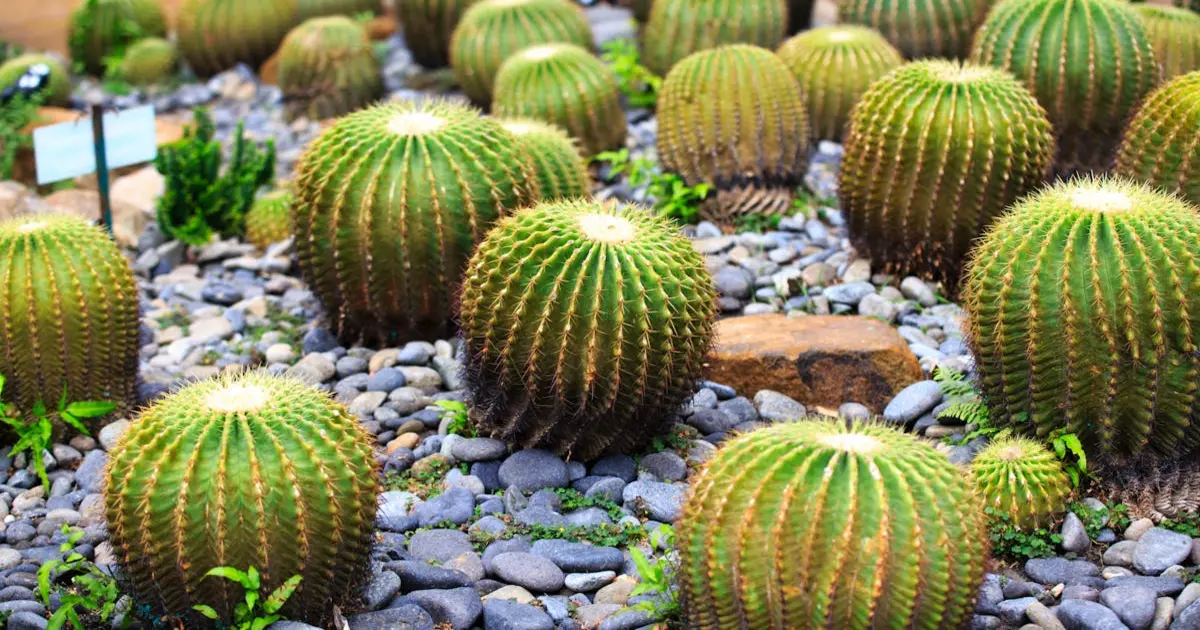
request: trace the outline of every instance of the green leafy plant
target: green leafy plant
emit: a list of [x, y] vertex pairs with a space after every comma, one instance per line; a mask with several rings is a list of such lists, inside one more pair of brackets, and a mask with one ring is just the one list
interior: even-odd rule
[[[64, 390], [56, 411], [50, 412], [40, 400], [35, 403], [31, 411], [33, 419], [27, 421], [13, 405], [0, 404], [0, 419], [17, 434], [18, 438], [9, 455], [14, 456], [22, 452], [29, 452], [30, 458], [41, 481], [46, 488], [50, 487], [42, 453], [51, 446], [56, 417], [84, 435], [91, 435], [82, 420], [103, 416], [113, 411], [117, 406], [109, 402], [91, 401], [67, 403], [67, 390]], [[0, 374], [0, 394], [2, 394], [6, 378]]]
[[439, 458], [428, 458], [430, 463], [420, 468], [410, 468], [398, 473], [394, 471], [386, 472], [384, 478], [384, 487], [388, 490], [398, 490], [411, 493], [425, 500], [436, 497], [444, 491], [444, 476], [450, 470], [451, 466], [447, 460]]
[[628, 104], [633, 107], [653, 109], [656, 105], [658, 92], [661, 87], [662, 79], [640, 63], [640, 51], [635, 40], [624, 38], [620, 38], [604, 43], [601, 58], [609, 64], [617, 76], [619, 89], [626, 97]]
[[533, 541], [540, 540], [565, 540], [575, 542], [587, 542], [599, 547], [631, 547], [646, 541], [649, 537], [643, 526], [630, 524], [621, 525], [611, 524], [602, 524], [590, 526], [554, 526], [537, 524], [527, 525], [513, 522], [510, 516], [500, 516], [507, 526], [504, 532], [496, 534], [478, 531], [470, 533], [471, 540], [476, 549], [482, 552], [492, 542], [520, 537]]
[[1052, 449], [1058, 458], [1063, 461], [1064, 470], [1070, 478], [1073, 486], [1078, 487], [1081, 481], [1088, 476], [1087, 456], [1079, 437], [1076, 433], [1057, 430], [1051, 434], [1050, 443]]
[[688, 186], [683, 178], [677, 174], [661, 172], [653, 161], [643, 157], [631, 157], [627, 147], [616, 151], [606, 151], [598, 153], [592, 158], [592, 162], [607, 163], [610, 168], [609, 174], [610, 178], [625, 177], [632, 188], [647, 186], [647, 193], [654, 201], [653, 208], [660, 214], [684, 224], [698, 223], [700, 206], [713, 190], [713, 186], [707, 183], [700, 183], [694, 186]]
[[955, 418], [969, 425], [974, 425], [975, 429], [967, 436], [968, 440], [980, 436], [993, 437], [1008, 433], [1003, 428], [992, 426], [988, 408], [975, 387], [962, 372], [937, 365], [932, 377], [940, 386], [945, 397], [952, 403], [938, 413], [937, 418]]
[[[232, 623], [228, 626], [228, 630], [261, 630], [283, 618], [279, 611], [295, 591], [302, 579], [302, 575], [294, 575], [264, 598], [261, 592], [263, 588], [257, 569], [251, 566], [244, 572], [233, 567], [222, 566], [210, 569], [204, 577], [220, 577], [233, 582], [243, 588], [243, 600], [235, 606]], [[193, 609], [210, 619], [216, 621], [221, 619], [220, 613], [208, 605], [194, 605]]]
[[699, 433], [689, 425], [675, 424], [669, 432], [655, 437], [651, 440], [647, 448], [647, 452], [654, 453], [670, 450], [682, 454], [686, 454], [690, 447], [690, 441], [700, 437]]
[[563, 513], [581, 509], [592, 508], [598, 508], [604, 510], [613, 521], [619, 521], [624, 515], [619, 504], [607, 499], [587, 496], [572, 488], [559, 488], [554, 490], [561, 500]]
[[146, 37], [165, 37], [167, 33], [167, 22], [165, 14], [157, 0], [84, 0], [71, 15], [68, 42], [73, 68], [76, 72], [104, 76], [108, 69], [119, 65], [127, 48], [135, 42]]
[[987, 507], [984, 511], [988, 518], [988, 532], [991, 543], [991, 553], [997, 557], [1010, 561], [1023, 561], [1029, 559], [1055, 556], [1062, 541], [1061, 535], [1046, 528], [1024, 530], [1015, 524], [1012, 517], [1003, 510]]
[[748, 214], [735, 218], [734, 225], [735, 232], [740, 233], [754, 232], [759, 233], [777, 229], [781, 220], [786, 215], [778, 214], [765, 215], [759, 214]]
[[[116, 611], [116, 606], [122, 595], [117, 582], [112, 575], [96, 566], [74, 549], [84, 533], [82, 529], [72, 529], [64, 523], [61, 530], [68, 538], [61, 544], [59, 550], [65, 557], [51, 559], [40, 566], [37, 575], [38, 588], [37, 595], [42, 604], [50, 607], [52, 600], [57, 600], [58, 607], [48, 621], [47, 630], [58, 630], [68, 625], [76, 630], [83, 630], [87, 627], [97, 627], [90, 621], [109, 622]], [[126, 616], [117, 628], [129, 627], [130, 617]], [[62, 588], [57, 585], [58, 580], [69, 579], [68, 587]]]
[[17, 94], [7, 103], [0, 105], [0, 181], [13, 178], [13, 169], [20, 151], [32, 145], [32, 134], [25, 132], [28, 125], [37, 119], [37, 108], [41, 103], [42, 97], [39, 93], [28, 97]]
[[468, 407], [464, 402], [453, 400], [437, 400], [434, 405], [442, 410], [442, 417], [451, 419], [447, 427], [447, 433], [469, 438], [477, 437], [478, 433], [474, 425], [470, 420]]
[[[1103, 508], [1097, 509], [1081, 502], [1072, 502], [1066, 506], [1067, 511], [1075, 514], [1081, 521], [1089, 538], [1096, 539], [1099, 535], [1101, 530], [1107, 527], [1119, 532], [1124, 530], [1131, 522], [1129, 515], [1129, 507], [1122, 503], [1115, 503], [1111, 502], [1105, 503]], [[1195, 535], [1200, 536], [1200, 531]]]
[[[631, 597], [641, 595], [652, 595], [653, 597], [635, 604], [630, 608], [645, 612], [654, 619], [663, 620], [677, 619], [681, 612], [677, 591], [672, 588], [672, 579], [677, 568], [675, 563], [665, 558], [650, 560], [639, 549], [630, 548], [631, 559], [636, 567], [639, 578], [638, 583], [631, 592]], [[673, 548], [675, 541], [675, 529], [667, 525], [663, 525], [650, 534], [651, 546]]]

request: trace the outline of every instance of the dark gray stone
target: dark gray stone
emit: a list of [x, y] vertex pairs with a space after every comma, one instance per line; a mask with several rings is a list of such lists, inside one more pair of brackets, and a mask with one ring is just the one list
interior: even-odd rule
[[1030, 604], [1034, 603], [1038, 600], [1033, 597], [1021, 597], [1021, 598], [1006, 600], [997, 605], [998, 615], [1003, 622], [1012, 626], [1019, 626], [1023, 624], [1026, 618], [1026, 610]]
[[1156, 592], [1148, 588], [1135, 586], [1121, 586], [1103, 590], [1100, 595], [1100, 602], [1116, 613], [1117, 617], [1132, 630], [1148, 630], [1154, 618], [1157, 596]]
[[1059, 620], [1067, 630], [1130, 630], [1117, 616], [1116, 613], [1100, 604], [1080, 599], [1065, 600], [1056, 608], [1056, 613]]
[[431, 560], [443, 563], [465, 553], [473, 553], [474, 549], [467, 534], [457, 530], [435, 529], [415, 532], [409, 540], [409, 552], [416, 560]]
[[390, 392], [406, 385], [406, 379], [401, 371], [392, 367], [384, 367], [368, 378], [366, 386], [367, 391]]
[[1186, 535], [1155, 527], [1143, 534], [1133, 552], [1133, 567], [1145, 575], [1159, 575], [1169, 567], [1174, 565], [1181, 564], [1190, 556], [1192, 549], [1192, 539]]
[[554, 622], [547, 613], [533, 606], [516, 602], [512, 600], [490, 600], [483, 606], [484, 627], [488, 630], [553, 630], [555, 626]]
[[482, 559], [485, 570], [489, 574], [493, 572], [492, 559], [503, 553], [514, 552], [527, 552], [531, 551], [531, 546], [529, 542], [523, 538], [518, 537], [506, 540], [499, 540], [489, 544], [482, 555]]
[[500, 580], [539, 592], [555, 592], [564, 587], [565, 576], [562, 570], [548, 559], [525, 552], [509, 552], [497, 555], [491, 560], [492, 572]]
[[605, 499], [614, 502], [621, 502], [626, 482], [617, 477], [602, 477], [591, 483], [589, 487], [584, 491], [585, 497], [599, 499]]
[[373, 611], [381, 608], [394, 597], [400, 589], [401, 583], [400, 577], [394, 572], [386, 570], [375, 575], [363, 591], [364, 606], [369, 610]]
[[32, 612], [23, 611], [14, 613], [8, 617], [7, 630], [44, 630], [48, 626], [48, 621], [41, 616]]
[[469, 630], [482, 613], [483, 605], [479, 594], [475, 589], [467, 587], [452, 589], [423, 590], [411, 592], [407, 596], [418, 603], [424, 610], [428, 612], [436, 624], [449, 623], [453, 630]]
[[907, 424], [935, 407], [943, 399], [943, 393], [939, 384], [931, 380], [927, 380], [911, 384], [899, 392], [888, 404], [884, 410], [883, 416], [885, 421], [897, 424]]
[[350, 630], [434, 630], [435, 625], [432, 617], [418, 605], [406, 604], [384, 610], [353, 615], [346, 618]]
[[562, 515], [546, 507], [538, 506], [533, 506], [519, 512], [514, 516], [517, 523], [525, 525], [542, 525], [550, 527], [561, 527], [567, 524], [566, 518]]
[[1122, 586], [1141, 586], [1155, 591], [1158, 597], [1178, 595], [1185, 587], [1184, 581], [1177, 577], [1155, 576], [1120, 576], [1108, 580], [1103, 584], [1104, 589]]
[[333, 350], [339, 346], [337, 339], [330, 330], [320, 327], [316, 327], [306, 333], [303, 338], [302, 345], [305, 354], [327, 352]]
[[462, 487], [451, 487], [441, 494], [417, 506], [414, 512], [420, 527], [426, 527], [447, 521], [460, 525], [467, 522], [472, 517], [475, 506], [474, 494]]
[[104, 450], [96, 449], [87, 453], [75, 474], [76, 482], [80, 489], [87, 493], [96, 493], [100, 492], [104, 476], [104, 470], [108, 462], [108, 455]]
[[464, 438], [454, 443], [451, 449], [453, 456], [460, 461], [475, 462], [496, 460], [502, 458], [508, 450], [503, 442], [490, 438], [482, 438]]
[[402, 590], [406, 592], [416, 590], [443, 589], [451, 589], [465, 586], [469, 586], [473, 583], [467, 575], [459, 571], [432, 565], [426, 562], [416, 561], [399, 561], [386, 564], [386, 568], [399, 576]]
[[651, 474], [659, 481], [681, 481], [687, 477], [687, 466], [685, 461], [673, 452], [665, 451], [643, 456], [639, 464], [639, 469]]
[[1177, 612], [1174, 622], [1170, 626], [1170, 630], [1200, 630], [1200, 600], [1190, 605], [1181, 612]]
[[686, 495], [686, 491], [682, 487], [666, 483], [639, 480], [629, 484], [623, 490], [622, 497], [626, 507], [633, 510], [644, 509], [648, 512], [650, 517], [661, 522], [671, 523], [679, 518]]
[[565, 462], [558, 456], [548, 451], [539, 449], [530, 449], [515, 453], [506, 459], [498, 471], [501, 488], [515, 487], [524, 491], [532, 491], [544, 488], [562, 488], [568, 485], [569, 480]]
[[1002, 578], [998, 575], [990, 573], [985, 575], [984, 580], [980, 587], [975, 609], [977, 613], [985, 615], [998, 615], [998, 604], [1004, 600], [1005, 596], [1002, 589]]
[[1044, 585], [1052, 585], [1069, 582], [1074, 579], [1084, 577], [1094, 577], [1100, 575], [1100, 568], [1093, 563], [1085, 560], [1070, 560], [1058, 557], [1052, 558], [1040, 558], [1028, 560], [1025, 565], [1025, 573], [1032, 579]]
[[565, 572], [576, 573], [590, 573], [608, 570], [621, 571], [624, 563], [623, 555], [619, 549], [611, 547], [601, 547], [563, 540], [540, 540], [533, 543], [531, 550], [533, 554], [550, 560]]

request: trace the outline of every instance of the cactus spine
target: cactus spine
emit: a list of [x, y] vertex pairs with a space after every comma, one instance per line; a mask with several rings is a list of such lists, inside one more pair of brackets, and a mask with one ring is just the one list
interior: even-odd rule
[[749, 44], [773, 50], [781, 43], [786, 34], [788, 10], [786, 0], [655, 0], [652, 5], [649, 18], [642, 36], [644, 65], [655, 74], [665, 76], [676, 63], [696, 52], [732, 44]]
[[736, 437], [722, 447], [704, 471], [686, 503], [679, 526], [680, 594], [688, 629], [773, 628], [859, 630], [870, 628], [960, 628], [970, 615], [989, 549], [981, 502], [959, 470], [927, 444], [894, 429], [878, 425], [814, 420], [776, 425]]
[[105, 511], [114, 550], [131, 584], [135, 601], [159, 613], [198, 618], [191, 606], [202, 603], [213, 607], [227, 623], [241, 594], [226, 581], [203, 576], [216, 566], [256, 567], [269, 591], [295, 575], [303, 576], [298, 588], [281, 612], [289, 618], [321, 622], [328, 618], [332, 607], [349, 598], [366, 564], [374, 527], [378, 484], [370, 438], [343, 407], [300, 381], [256, 372], [201, 381], [169, 396], [142, 413], [111, 454], [106, 474]]
[[178, 44], [182, 56], [199, 76], [210, 76], [234, 66], [240, 62], [256, 68], [273, 55], [286, 35], [300, 21], [297, 0], [259, 0], [252, 2], [241, 0], [184, 0], [179, 12], [177, 23]]
[[343, 16], [311, 18], [289, 33], [280, 48], [278, 82], [288, 104], [288, 114], [294, 116], [305, 115], [311, 119], [333, 118], [362, 108], [378, 99], [384, 93], [379, 64], [364, 28], [350, 18]]
[[569, 0], [482, 0], [467, 9], [454, 32], [451, 43], [450, 56], [454, 74], [466, 95], [477, 104], [490, 104], [496, 74], [505, 60], [522, 49], [533, 45], [558, 42], [572, 43], [589, 50], [593, 49], [593, 37], [589, 25], [580, 8]]
[[0, 222], [0, 373], [6, 377], [5, 397], [28, 413], [39, 400], [51, 409], [60, 399], [65, 389], [70, 400], [99, 400], [112, 402], [122, 411], [134, 407], [139, 345], [138, 293], [134, 275], [121, 251], [103, 230], [72, 216], [29, 215]]
[[479, 0], [397, 0], [397, 11], [404, 38], [416, 62], [426, 68], [439, 68], [450, 64], [450, 44], [453, 33], [464, 12]]
[[806, 98], [813, 139], [841, 140], [851, 109], [868, 87], [885, 74], [904, 63], [900, 53], [875, 30], [858, 26], [829, 26], [808, 31], [786, 40], [776, 53], [789, 67], [798, 80]]
[[1067, 499], [1071, 493], [1071, 484], [1058, 459], [1042, 444], [1023, 437], [1008, 437], [993, 442], [972, 461], [970, 468], [976, 487], [983, 496], [985, 506], [1009, 517], [1019, 528], [1032, 529], [1050, 526], [1058, 515], [1064, 512]]
[[1121, 0], [1004, 0], [994, 7], [977, 34], [971, 56], [973, 62], [992, 65], [1008, 70], [1027, 85], [1047, 111], [1059, 144], [1057, 168], [1065, 173], [1076, 171], [1101, 171], [1107, 168], [1122, 127], [1139, 101], [1157, 85], [1159, 72], [1151, 42], [1132, 6]]
[[1196, 208], [1172, 196], [1125, 180], [1081, 178], [1059, 183], [1019, 202], [996, 223], [976, 248], [964, 278], [969, 335], [993, 422], [1044, 438], [1057, 431], [1076, 434], [1090, 453], [1172, 453], [1200, 446], [1200, 427], [1193, 418], [1200, 367], [1196, 341], [1200, 333], [1200, 272], [1200, 217]]
[[494, 115], [506, 117], [529, 117], [555, 124], [579, 140], [587, 155], [623, 146], [626, 138], [626, 122], [615, 75], [607, 65], [588, 51], [572, 44], [546, 44], [527, 48], [517, 53], [504, 62], [496, 76], [492, 109]]
[[1163, 70], [1163, 79], [1168, 80], [1177, 76], [1200, 69], [1200, 15], [1185, 9], [1167, 6], [1140, 4], [1133, 7], [1142, 19], [1148, 35], [1154, 47], [1157, 58]]
[[699, 52], [678, 63], [666, 77], [659, 95], [657, 150], [665, 170], [679, 173], [691, 186], [704, 181], [716, 185], [717, 193], [702, 209], [702, 215], [724, 225], [731, 225], [737, 217], [748, 213], [779, 214], [790, 208], [792, 193], [805, 171], [809, 131], [805, 101], [800, 86], [784, 62], [769, 50], [747, 45], [732, 45]]
[[1195, 205], [1200, 205], [1200, 135], [1196, 131], [1200, 126], [1200, 70], [1176, 78], [1152, 93], [1144, 102], [1128, 126], [1118, 151], [1114, 173], [1150, 183], [1166, 190], [1175, 192]]
[[123, 55], [127, 47], [139, 39], [147, 37], [165, 37], [167, 33], [167, 24], [165, 15], [157, 0], [82, 0], [71, 14], [68, 43], [72, 61], [82, 65], [84, 72], [95, 75], [102, 75], [105, 70], [105, 58]]
[[908, 59], [917, 59], [929, 57], [964, 58], [969, 52], [973, 34], [986, 15], [990, 4], [990, 0], [840, 0], [839, 5], [839, 18], [846, 23], [863, 25], [876, 29]]
[[32, 66], [43, 63], [50, 68], [50, 82], [44, 93], [45, 104], [58, 106], [69, 104], [72, 87], [69, 73], [63, 63], [57, 58], [49, 55], [29, 53], [17, 56], [0, 64], [0, 92], [12, 85]]
[[508, 131], [513, 134], [532, 159], [541, 200], [547, 201], [588, 196], [590, 189], [590, 178], [586, 164], [580, 155], [576, 143], [558, 127], [538, 121], [526, 119], [501, 119], [501, 124]]
[[574, 200], [538, 204], [501, 220], [480, 246], [469, 265], [463, 287], [461, 318], [468, 359], [467, 374], [480, 428], [522, 447], [541, 446], [583, 461], [611, 451], [622, 452], [645, 443], [667, 427], [672, 413], [693, 391], [710, 344], [716, 304], [711, 278], [700, 256], [669, 222], [638, 207]]
[[270, 244], [284, 241], [292, 235], [291, 212], [292, 194], [286, 190], [279, 190], [265, 195], [256, 200], [245, 216], [247, 241], [262, 249], [266, 249]]
[[382, 105], [345, 116], [312, 142], [298, 165], [293, 208], [298, 257], [302, 272], [331, 315], [333, 328], [344, 341], [361, 338], [385, 342], [447, 332], [458, 284], [472, 250], [498, 217], [538, 199], [532, 161], [509, 132], [471, 108], [433, 101]]
[[942, 60], [911, 62], [870, 86], [855, 109], [848, 132], [838, 191], [857, 246], [890, 273], [922, 275], [942, 283], [954, 294], [961, 266], [976, 237], [1012, 202], [1043, 184], [1055, 153], [1050, 124], [1034, 97], [1008, 73], [989, 67]]
[[178, 65], [178, 53], [173, 43], [161, 38], [146, 38], [129, 47], [121, 66], [121, 76], [132, 85], [153, 85], [165, 81], [175, 75]]

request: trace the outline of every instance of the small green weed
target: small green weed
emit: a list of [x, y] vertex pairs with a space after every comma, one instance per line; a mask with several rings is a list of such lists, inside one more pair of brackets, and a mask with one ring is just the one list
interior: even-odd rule
[[625, 177], [631, 187], [647, 186], [647, 194], [654, 199], [654, 208], [656, 212], [674, 219], [683, 224], [693, 224], [699, 221], [698, 211], [701, 204], [714, 189], [709, 183], [700, 183], [690, 187], [678, 174], [659, 172], [653, 161], [640, 157], [631, 159], [628, 148], [624, 148], [618, 151], [609, 151], [598, 153], [592, 158], [593, 162], [606, 163], [610, 165], [610, 177]]
[[566, 512], [588, 508], [598, 508], [605, 511], [614, 522], [620, 520], [624, 515], [619, 505], [612, 501], [600, 498], [588, 497], [573, 488], [560, 488], [554, 490], [562, 502], [562, 510]]
[[444, 459], [436, 458], [428, 458], [429, 464], [423, 466], [418, 470], [410, 468], [399, 473], [389, 472], [385, 475], [384, 484], [387, 490], [396, 490], [409, 492], [423, 499], [429, 499], [440, 495], [444, 489], [444, 477], [451, 467], [450, 463]]
[[465, 403], [454, 400], [438, 400], [434, 404], [442, 410], [442, 418], [451, 418], [447, 428], [447, 433], [461, 436], [467, 438], [473, 438], [478, 436], [477, 429], [469, 418], [469, 410]]
[[992, 555], [1013, 562], [1023, 562], [1028, 559], [1050, 557], [1056, 555], [1058, 547], [1062, 541], [1061, 535], [1046, 529], [1038, 529], [1030, 531], [1023, 530], [1013, 525], [1010, 515], [988, 506], [985, 510], [989, 522], [988, 529], [992, 545]]
[[774, 215], [748, 214], [736, 218], [734, 222], [734, 228], [736, 233], [761, 233], [769, 231], [777, 230], [783, 215], [776, 214]]
[[[220, 577], [240, 585], [244, 592], [243, 601], [236, 604], [232, 623], [228, 630], [262, 630], [283, 618], [279, 611], [295, 591], [302, 579], [300, 575], [293, 576], [264, 598], [261, 592], [262, 586], [258, 572], [252, 565], [245, 572], [232, 567], [216, 567], [207, 572], [204, 577]], [[211, 620], [220, 620], [220, 615], [209, 605], [196, 605], [192, 608]]]
[[[68, 402], [67, 392], [65, 388], [55, 411], [49, 412], [42, 401], [37, 401], [31, 411], [33, 419], [27, 422], [13, 405], [0, 404], [0, 419], [17, 434], [18, 440], [11, 450], [11, 456], [28, 451], [38, 476], [45, 488], [50, 488], [42, 453], [51, 446], [55, 418], [61, 418], [63, 422], [85, 435], [91, 435], [82, 420], [103, 416], [113, 411], [116, 407], [114, 403], [98, 401]], [[2, 394], [6, 378], [0, 374], [0, 394]]]
[[37, 108], [44, 98], [40, 93], [28, 97], [18, 94], [7, 103], [0, 105], [0, 181], [13, 178], [13, 171], [19, 151], [32, 145], [32, 135], [25, 132], [26, 127], [37, 119]]
[[[50, 606], [53, 598], [58, 600], [58, 607], [48, 621], [47, 630], [59, 630], [68, 624], [76, 630], [82, 630], [86, 627], [97, 627], [96, 621], [105, 624], [113, 617], [121, 592], [114, 577], [101, 569], [73, 549], [83, 535], [83, 530], [73, 530], [65, 523], [61, 530], [68, 538], [59, 548], [66, 557], [51, 560], [42, 564], [37, 573], [38, 588], [37, 595], [42, 604]], [[56, 582], [69, 578], [68, 586], [64, 588], [58, 586]], [[131, 618], [125, 616], [120, 628], [128, 627]]]
[[[653, 595], [653, 599], [648, 599], [631, 606], [636, 610], [642, 610], [655, 619], [671, 621], [680, 619], [681, 609], [677, 593], [672, 587], [672, 577], [678, 568], [667, 559], [657, 559], [652, 562], [636, 548], [631, 548], [630, 553], [631, 559], [637, 568], [640, 578], [638, 583], [631, 592], [631, 596], [646, 595]], [[671, 548], [675, 543], [675, 529], [663, 524], [651, 534], [651, 546]]]
[[618, 80], [618, 86], [632, 107], [653, 109], [656, 105], [658, 93], [661, 87], [662, 79], [640, 64], [640, 54], [636, 41], [629, 39], [616, 39], [602, 45], [602, 59], [610, 64]]

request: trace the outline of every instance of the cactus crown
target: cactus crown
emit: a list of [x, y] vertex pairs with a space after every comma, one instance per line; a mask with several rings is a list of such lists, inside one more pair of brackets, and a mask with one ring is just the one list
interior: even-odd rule
[[1163, 71], [1163, 79], [1165, 80], [1200, 69], [1200, 15], [1186, 9], [1170, 6], [1146, 4], [1138, 4], [1133, 7], [1143, 21]]
[[1176, 192], [1191, 203], [1200, 206], [1200, 134], [1194, 133], [1200, 126], [1200, 70], [1176, 78], [1149, 95], [1126, 128], [1114, 168], [1114, 173], [1148, 182], [1163, 189]]
[[291, 31], [280, 48], [278, 83], [286, 98], [290, 115], [297, 116], [303, 114], [315, 120], [339, 116], [363, 107], [376, 100], [384, 91], [378, 62], [364, 28], [350, 17], [336, 15], [310, 19]]
[[518, 139], [532, 159], [541, 199], [547, 201], [576, 197], [587, 197], [591, 182], [586, 163], [581, 156], [574, 140], [556, 126], [532, 119], [516, 118], [500, 120], [501, 125]]
[[175, 74], [178, 64], [178, 55], [175, 45], [169, 41], [161, 38], [146, 38], [132, 45], [126, 53], [121, 66], [121, 75], [128, 82], [135, 85], [151, 85], [163, 82]]
[[985, 505], [1011, 517], [1014, 523], [1023, 528], [1048, 527], [1057, 515], [1062, 513], [1071, 490], [1070, 481], [1063, 469], [1060, 460], [1041, 443], [1022, 437], [1009, 437], [994, 441], [973, 460], [970, 469], [976, 485], [983, 496]]

